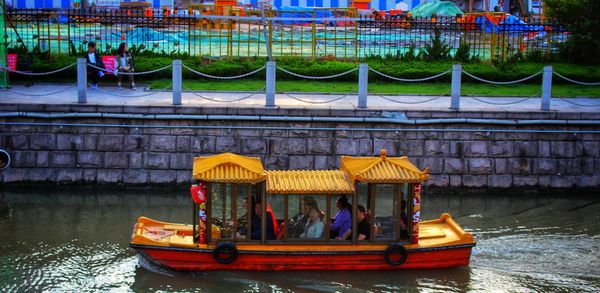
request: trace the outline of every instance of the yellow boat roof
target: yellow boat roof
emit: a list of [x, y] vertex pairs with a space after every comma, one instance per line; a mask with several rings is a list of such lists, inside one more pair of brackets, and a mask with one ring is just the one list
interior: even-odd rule
[[350, 183], [343, 172], [338, 170], [288, 170], [284, 171], [267, 171], [267, 192], [273, 194], [347, 194], [354, 192], [353, 184]]
[[387, 157], [387, 151], [383, 148], [379, 157], [355, 157], [341, 156], [341, 169], [348, 175], [352, 182], [356, 181], [372, 183], [411, 183], [422, 182], [428, 180], [429, 174], [428, 168], [423, 171], [419, 170], [406, 156], [400, 157]]
[[195, 179], [211, 182], [232, 183], [252, 183], [261, 182], [266, 179], [266, 174], [262, 164], [259, 158], [242, 156], [231, 153], [225, 153], [217, 155], [204, 157], [195, 157], [194, 160], [192, 176]]

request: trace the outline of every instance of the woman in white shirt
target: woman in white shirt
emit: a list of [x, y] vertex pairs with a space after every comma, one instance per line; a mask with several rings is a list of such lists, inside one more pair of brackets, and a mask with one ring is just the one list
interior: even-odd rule
[[318, 239], [322, 238], [324, 228], [324, 224], [320, 217], [321, 213], [317, 207], [311, 207], [309, 211], [309, 218], [306, 224], [304, 231], [300, 236], [300, 238], [305, 239]]
[[123, 73], [133, 73], [134, 69], [133, 68], [133, 56], [128, 52], [127, 43], [121, 43], [117, 51], [117, 55], [115, 57], [115, 64], [116, 74], [118, 77], [118, 88], [121, 89], [122, 87], [122, 81], [123, 75], [127, 75], [131, 83], [131, 89], [135, 91], [135, 86], [134, 79], [133, 75], [129, 74], [120, 74]]

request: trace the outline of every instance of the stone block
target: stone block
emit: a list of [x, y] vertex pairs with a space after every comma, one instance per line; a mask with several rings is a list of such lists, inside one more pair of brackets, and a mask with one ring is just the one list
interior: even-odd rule
[[548, 141], [538, 141], [538, 156], [543, 158], [547, 158], [551, 156], [551, 151], [550, 142]]
[[82, 179], [84, 183], [95, 183], [96, 181], [96, 169], [84, 169], [83, 172], [83, 177]]
[[123, 135], [99, 135], [98, 138], [98, 150], [103, 151], [119, 151], [123, 149], [123, 144], [124, 142]]
[[462, 159], [452, 158], [446, 158], [444, 164], [444, 172], [448, 174], [465, 174], [466, 172], [466, 168], [464, 163]]
[[574, 157], [575, 153], [575, 146], [574, 142], [560, 142], [554, 141], [552, 142], [551, 143], [551, 153], [553, 157], [558, 158], [565, 158]]
[[54, 182], [55, 180], [56, 173], [54, 169], [46, 168], [33, 168], [28, 170], [27, 175], [27, 180], [33, 182]]
[[23, 168], [12, 168], [12, 167], [3, 171], [2, 176], [3, 174], [3, 182], [5, 183], [9, 183], [22, 182], [27, 178], [27, 174], [29, 169]]
[[536, 187], [538, 184], [538, 176], [519, 176], [515, 175], [514, 177], [513, 175], [513, 186], [516, 187]]
[[314, 169], [321, 170], [327, 170], [340, 169], [335, 164], [335, 157], [329, 156], [314, 156]]
[[48, 134], [42, 133], [43, 134], [38, 134], [30, 136], [30, 148], [34, 150], [54, 150], [56, 147], [56, 136], [52, 134]]
[[448, 142], [447, 141], [435, 140], [428, 140], [426, 141], [425, 142], [425, 156], [446, 156], [450, 155], [450, 147]]
[[494, 166], [495, 166], [494, 170], [495, 174], [501, 175], [508, 174], [509, 172], [508, 163], [508, 159], [494, 159]]
[[265, 159], [264, 163], [265, 167], [263, 168], [270, 170], [284, 170], [289, 169], [289, 157], [287, 156], [277, 156], [273, 155], [271, 156], [267, 156]]
[[129, 169], [141, 169], [143, 166], [143, 157], [142, 153], [136, 152], [133, 152], [129, 153]]
[[477, 158], [473, 159], [469, 159], [469, 174], [474, 175], [483, 175], [492, 174], [492, 165], [490, 159], [484, 158]]
[[450, 141], [450, 156], [453, 157], [462, 157], [464, 152], [463, 149], [464, 149], [464, 145], [463, 142]]
[[240, 151], [239, 139], [236, 137], [224, 136], [220, 136], [216, 138], [216, 152], [228, 152], [239, 153]]
[[148, 183], [148, 171], [144, 170], [125, 170], [123, 174], [123, 183], [128, 184], [144, 184]]
[[463, 175], [462, 178], [462, 185], [465, 187], [479, 188], [483, 187], [487, 185], [488, 178], [487, 177], [489, 176], [481, 175], [477, 176], [471, 175]]
[[373, 142], [373, 152], [375, 155], [379, 154], [382, 149], [386, 149], [388, 156], [398, 156], [398, 152], [396, 146], [396, 145], [393, 140], [378, 139], [374, 139]]
[[513, 154], [514, 156], [519, 158], [532, 157], [536, 157], [538, 154], [538, 146], [536, 141], [515, 141], [514, 144], [513, 150]]
[[[190, 142], [191, 144], [191, 148], [193, 152], [206, 153], [213, 153], [217, 151], [222, 152], [226, 152], [221, 149], [220, 148], [216, 150], [215, 148], [216, 138], [214, 137], [192, 137]], [[233, 149], [235, 149], [236, 148], [232, 145], [227, 147]]]
[[375, 155], [373, 148], [373, 143], [371, 139], [360, 139], [358, 140], [359, 144], [359, 150], [358, 155], [363, 156], [371, 156]]
[[577, 186], [581, 188], [598, 188], [599, 185], [600, 187], [600, 175], [595, 175], [591, 176], [581, 176], [577, 179], [579, 179]]
[[429, 168], [430, 174], [442, 174], [444, 170], [444, 167], [443, 158], [433, 157], [427, 157], [422, 159], [421, 163], [419, 165], [421, 169], [428, 168]]
[[189, 185], [192, 179], [192, 172], [187, 170], [180, 170], [182, 171], [177, 171], [176, 176], [176, 183], [179, 184], [185, 184]]
[[113, 169], [99, 169], [101, 170], [97, 170], [97, 182], [100, 183], [121, 183], [123, 178], [123, 170]]
[[98, 152], [78, 152], [77, 155], [77, 164], [81, 167], [101, 167], [102, 165], [102, 153]]
[[171, 152], [175, 151], [176, 147], [176, 136], [166, 135], [153, 135], [150, 139], [150, 151], [157, 152]]
[[581, 142], [577, 144], [579, 150], [578, 155], [586, 157], [600, 157], [600, 142]]
[[29, 139], [28, 135], [20, 134], [8, 134], [8, 135], [4, 137], [4, 146], [7, 148], [16, 150], [21, 149], [28, 149], [29, 147]]
[[51, 158], [52, 156], [51, 166], [54, 167], [75, 167], [77, 163], [76, 162], [76, 156], [75, 152], [53, 152]]
[[511, 158], [509, 161], [510, 169], [510, 173], [514, 175], [526, 175], [531, 174], [531, 159], [524, 159]]
[[173, 169], [186, 170], [190, 170], [190, 173], [193, 166], [193, 155], [190, 153], [173, 153], [175, 154], [170, 154], [170, 168]]
[[169, 160], [170, 154], [166, 153], [146, 153], [144, 157], [144, 168], [147, 169], [168, 169], [169, 167]]
[[560, 188], [567, 188], [576, 187], [577, 184], [579, 180], [578, 181], [578, 176], [540, 176], [539, 179], [539, 186], [541, 187]]
[[449, 186], [449, 177], [451, 176], [445, 175], [430, 175], [428, 182], [429, 186], [432, 187], [441, 187], [445, 188]]
[[56, 135], [56, 146], [58, 150], [79, 150], [83, 149], [83, 139], [81, 136], [70, 134], [62, 134], [62, 133]]
[[535, 169], [534, 173], [537, 175], [555, 175], [556, 173], [556, 164], [557, 166], [556, 160], [552, 159], [545, 159], [539, 158], [535, 160]]
[[580, 161], [581, 160], [572, 158], [573, 159], [558, 159], [557, 161], [556, 172], [557, 170], [557, 175], [581, 175], [581, 168]]
[[510, 175], [490, 175], [492, 176], [488, 176], [488, 187], [493, 188], [508, 188], [512, 186], [512, 176]]
[[122, 152], [106, 152], [104, 158], [104, 168], [118, 168], [123, 169], [128, 168], [129, 159], [128, 157], [128, 153]]
[[417, 140], [401, 140], [396, 143], [397, 147], [397, 151], [400, 156], [404, 156], [405, 155], [410, 157], [423, 156], [423, 141]]
[[306, 154], [307, 148], [307, 141], [310, 139], [298, 138], [292, 138], [287, 140], [288, 144], [287, 148], [288, 150], [288, 154], [293, 155], [301, 155]]
[[489, 143], [489, 156], [494, 158], [509, 157], [512, 155], [513, 151], [513, 142], [511, 141], [494, 141]]
[[460, 175], [449, 175], [449, 185], [451, 188], [456, 187], [461, 187], [462, 185], [462, 176]]
[[594, 160], [590, 158], [591, 159], [581, 159], [580, 162], [582, 174], [590, 175], [594, 174]]
[[293, 170], [308, 170], [313, 169], [313, 160], [314, 160], [312, 156], [289, 156], [289, 168]]
[[254, 138], [245, 138], [241, 139], [242, 149], [242, 153], [247, 154], [253, 155], [260, 154], [266, 154], [267, 144], [265, 139], [260, 137], [256, 137]]
[[176, 150], [179, 152], [191, 152], [192, 150], [191, 145], [192, 147], [191, 141], [191, 137], [189, 136], [177, 136], [176, 143]]
[[177, 171], [173, 170], [151, 170], [150, 173], [150, 183], [153, 184], [174, 184], [176, 183], [177, 175]]
[[290, 126], [292, 130], [289, 131], [290, 138], [291, 137], [305, 137], [309, 136], [309, 130], [305, 129], [306, 128], [310, 127], [310, 123], [294, 123], [289, 125]]
[[143, 151], [148, 150], [149, 146], [148, 145], [148, 137], [143, 135], [129, 135], [125, 137], [124, 147], [123, 149], [127, 151]]
[[92, 135], [87, 135], [83, 136], [83, 150], [89, 151], [98, 149], [97, 148], [98, 143], [98, 139], [97, 135]]
[[443, 132], [431, 131], [424, 131], [422, 132], [418, 132], [417, 134], [418, 139], [425, 140], [442, 140], [443, 138]]
[[359, 145], [357, 140], [349, 139], [336, 139], [335, 142], [335, 154], [339, 156], [343, 155], [347, 155], [354, 156], [358, 155], [359, 149]]
[[288, 150], [288, 143], [287, 139], [275, 138], [276, 139], [271, 139], [270, 138], [268, 147], [269, 151], [269, 155], [286, 155], [289, 153]]
[[79, 183], [82, 181], [83, 175], [83, 170], [81, 169], [59, 169], [59, 170], [55, 172], [57, 173], [56, 177], [56, 181], [59, 183]]
[[487, 142], [481, 141], [477, 141], [473, 142], [465, 142], [464, 145], [464, 155], [467, 157], [487, 157], [488, 155], [487, 146]]
[[332, 154], [332, 141], [331, 139], [323, 138], [313, 138], [308, 140], [308, 153], [311, 154]]
[[11, 151], [13, 152], [9, 152], [12, 161], [11, 166], [16, 167], [35, 167], [36, 165], [36, 152], [32, 151]]

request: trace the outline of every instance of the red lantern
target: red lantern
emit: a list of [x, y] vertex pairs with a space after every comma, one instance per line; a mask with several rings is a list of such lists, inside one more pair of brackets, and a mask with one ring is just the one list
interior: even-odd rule
[[191, 190], [190, 188], [192, 198], [195, 203], [197, 204], [201, 204], [206, 203], [206, 183], [207, 182], [201, 181], [196, 185], [192, 185]]

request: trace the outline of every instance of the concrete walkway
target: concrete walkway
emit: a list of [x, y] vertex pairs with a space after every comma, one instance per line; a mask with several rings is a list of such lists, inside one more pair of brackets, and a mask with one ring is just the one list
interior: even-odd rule
[[[10, 89], [0, 91], [0, 104], [77, 104], [77, 89], [75, 85], [55, 84], [26, 86], [16, 85]], [[127, 89], [119, 90], [115, 87], [103, 86], [97, 90], [88, 90], [88, 96], [87, 103], [92, 105], [161, 106], [172, 106], [172, 95], [170, 91], [158, 91], [146, 90], [146, 86], [138, 85], [138, 89], [134, 91]], [[262, 91], [257, 93], [247, 92], [194, 92], [184, 91], [182, 96], [183, 106], [190, 107], [265, 107], [265, 95]], [[287, 108], [326, 109], [356, 109], [358, 99], [356, 94], [325, 94], [292, 93], [288, 94], [277, 94], [275, 102], [278, 107]], [[373, 110], [449, 110], [450, 96], [408, 96], [390, 95], [382, 96], [370, 94], [368, 98], [368, 109]], [[537, 97], [461, 97], [461, 111], [526, 112], [541, 112], [541, 99]], [[551, 102], [551, 111], [566, 112], [600, 112], [600, 98], [553, 98]]]

